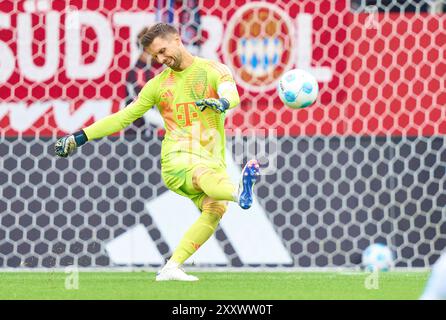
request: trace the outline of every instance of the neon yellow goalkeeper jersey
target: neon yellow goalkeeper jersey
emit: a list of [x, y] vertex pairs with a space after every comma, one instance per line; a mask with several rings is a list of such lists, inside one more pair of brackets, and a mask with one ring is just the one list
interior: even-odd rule
[[96, 122], [83, 130], [90, 140], [101, 138], [119, 131], [126, 127], [139, 118], [155, 104], [164, 120], [166, 132], [162, 145], [161, 157], [171, 153], [179, 151], [191, 153], [225, 163], [225, 134], [224, 127], [225, 115], [208, 108], [201, 112], [195, 104], [197, 100], [208, 98], [227, 98], [230, 103], [230, 109], [239, 104], [239, 96], [232, 76], [228, 68], [221, 63], [194, 56], [193, 63], [182, 71], [175, 71], [170, 68], [166, 69], [147, 83], [141, 91], [137, 99], [127, 107], [118, 112]]

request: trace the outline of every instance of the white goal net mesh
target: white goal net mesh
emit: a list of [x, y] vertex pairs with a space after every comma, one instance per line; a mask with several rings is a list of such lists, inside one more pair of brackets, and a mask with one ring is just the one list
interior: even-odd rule
[[[249, 259], [233, 236], [231, 226], [218, 228], [214, 240], [225, 259], [203, 258], [198, 265], [238, 266], [354, 267], [360, 264], [362, 251], [371, 243], [384, 242], [396, 253], [396, 267], [425, 267], [431, 265], [446, 247], [446, 109], [445, 70], [446, 21], [443, 1], [267, 1], [138, 0], [107, 2], [30, 0], [0, 2], [0, 267], [62, 267], [75, 264], [82, 267], [117, 266], [105, 246], [141, 224], [159, 257], [142, 259], [141, 265], [157, 266], [170, 256], [175, 245], [170, 236], [175, 230], [147, 208], [147, 204], [168, 192], [160, 176], [160, 151], [163, 134], [162, 123], [154, 109], [118, 135], [86, 144], [69, 159], [56, 159], [52, 148], [57, 137], [76, 130], [122, 108], [132, 100], [145, 82], [163, 68], [142, 57], [137, 45], [138, 33], [158, 20], [179, 25], [184, 42], [194, 54], [221, 61], [231, 69], [238, 85], [242, 104], [227, 117], [228, 147], [237, 168], [241, 167], [248, 155], [238, 153], [237, 144], [250, 144], [261, 141], [275, 146], [262, 164], [266, 172], [256, 187], [259, 210], [248, 215], [264, 215], [289, 260]], [[319, 80], [320, 94], [316, 104], [307, 109], [291, 110], [282, 105], [275, 90], [278, 77], [289, 68], [301, 68], [312, 72]], [[239, 234], [263, 226], [253, 225], [236, 226]], [[275, 255], [265, 246], [264, 255]]]

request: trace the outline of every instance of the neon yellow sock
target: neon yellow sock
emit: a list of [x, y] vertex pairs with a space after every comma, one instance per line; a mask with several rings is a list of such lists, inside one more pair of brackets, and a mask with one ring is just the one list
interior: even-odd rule
[[213, 170], [208, 170], [199, 175], [197, 183], [204, 193], [210, 197], [216, 200], [221, 200], [236, 201], [237, 193], [237, 188], [232, 182], [225, 174], [219, 173]]
[[179, 245], [175, 250], [171, 258], [174, 261], [180, 264], [184, 263], [191, 255], [197, 251], [200, 246], [204, 244], [215, 231], [219, 222], [221, 218], [221, 215], [207, 211], [203, 211], [199, 218], [196, 221], [188, 230], [185, 234], [181, 240]]

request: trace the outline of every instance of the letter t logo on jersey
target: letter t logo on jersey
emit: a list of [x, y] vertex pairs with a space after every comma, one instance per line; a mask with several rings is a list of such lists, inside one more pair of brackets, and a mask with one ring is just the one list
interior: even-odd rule
[[190, 126], [192, 125], [192, 121], [194, 121], [199, 118], [194, 102], [185, 102], [187, 103], [182, 103], [176, 104], [176, 117], [180, 125], [180, 126], [185, 127]]

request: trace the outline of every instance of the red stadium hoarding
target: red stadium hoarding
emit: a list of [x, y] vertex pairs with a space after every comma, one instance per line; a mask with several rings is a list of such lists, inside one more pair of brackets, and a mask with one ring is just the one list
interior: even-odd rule
[[346, 127], [344, 134], [364, 133], [418, 136], [425, 135], [446, 134], [446, 15], [420, 14], [408, 13], [404, 14], [392, 13], [377, 15], [374, 28], [367, 25], [371, 23], [367, 14], [357, 15], [349, 31], [350, 36], [349, 70], [344, 79], [349, 89], [349, 98], [345, 106]]
[[[232, 69], [241, 95], [241, 106], [228, 117], [228, 129], [275, 129], [281, 135], [430, 135], [446, 133], [445, 53], [446, 33], [446, 18], [442, 15], [408, 13], [404, 14], [360, 14], [351, 12], [347, 4], [342, 1], [291, 1], [259, 2], [237, 1], [229, 7], [227, 1], [221, 0], [214, 3], [207, 2], [200, 12], [203, 35], [200, 54], [207, 58], [220, 60]], [[137, 59], [136, 36], [140, 29], [157, 21], [155, 1], [125, 1], [118, 6], [111, 2], [89, 2], [74, 0], [70, 1], [0, 1], [0, 123], [2, 132], [9, 136], [24, 135], [36, 135], [43, 136], [71, 132], [122, 108], [124, 104], [126, 75]], [[285, 70], [296, 67], [308, 70], [316, 76], [320, 84], [320, 96], [317, 103], [308, 109], [292, 110], [285, 108], [278, 98], [275, 88], [277, 79]]]

